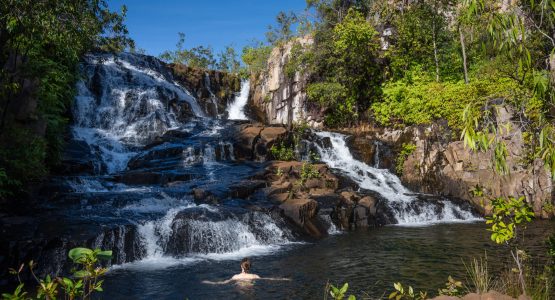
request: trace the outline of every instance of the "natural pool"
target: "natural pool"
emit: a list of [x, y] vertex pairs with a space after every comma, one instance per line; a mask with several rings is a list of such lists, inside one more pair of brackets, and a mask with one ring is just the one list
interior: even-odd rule
[[[342, 233], [314, 243], [286, 245], [270, 254], [250, 257], [253, 262], [252, 272], [264, 277], [289, 277], [291, 281], [259, 281], [248, 287], [242, 287], [234, 284], [218, 285], [203, 284], [205, 280], [215, 281], [224, 280], [239, 272], [239, 261], [245, 253], [200, 259], [169, 262], [164, 260], [138, 263], [113, 269], [106, 278], [102, 297], [108, 299], [323, 299], [326, 282], [338, 284], [349, 282], [351, 292], [359, 296], [366, 295], [372, 298], [379, 298], [392, 291], [394, 281], [409, 284], [419, 290], [424, 289], [434, 294], [446, 281], [448, 276], [465, 281], [466, 272], [463, 262], [487, 253], [489, 265], [494, 274], [499, 274], [509, 260], [507, 248], [491, 243], [484, 222], [443, 224], [418, 227], [387, 226], [382, 228]], [[523, 240], [534, 261], [541, 261], [545, 252], [544, 239], [549, 234], [555, 232], [555, 221], [538, 221], [528, 226]]]

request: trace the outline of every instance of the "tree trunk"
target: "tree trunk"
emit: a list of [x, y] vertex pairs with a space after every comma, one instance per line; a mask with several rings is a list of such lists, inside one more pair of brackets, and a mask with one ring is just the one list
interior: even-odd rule
[[439, 82], [439, 65], [437, 49], [436, 40], [436, 32], [435, 19], [432, 24], [432, 32], [433, 42], [434, 54], [434, 58], [436, 70], [436, 82]]
[[464, 35], [462, 31], [461, 26], [459, 26], [458, 31], [459, 29], [459, 34], [462, 52], [463, 64], [464, 75], [465, 83], [468, 84], [469, 82], [468, 78], [467, 63], [466, 52], [464, 39]]

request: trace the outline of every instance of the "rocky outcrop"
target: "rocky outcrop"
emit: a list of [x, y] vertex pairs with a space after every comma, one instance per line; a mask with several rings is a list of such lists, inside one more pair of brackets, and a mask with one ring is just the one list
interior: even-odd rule
[[379, 141], [382, 146], [381, 168], [395, 169], [399, 153], [405, 145], [410, 144], [416, 146], [412, 152], [400, 161], [399, 174], [404, 184], [415, 191], [459, 198], [470, 202], [485, 214], [490, 213], [489, 199], [498, 197], [525, 196], [527, 202], [531, 204], [537, 217], [548, 218], [553, 216], [552, 206], [555, 200], [552, 180], [550, 175], [543, 166], [543, 162], [538, 159], [531, 164], [525, 163], [526, 147], [522, 132], [512, 120], [511, 108], [499, 106], [496, 110], [496, 123], [502, 125], [510, 124], [511, 131], [499, 130], [506, 145], [508, 153], [507, 162], [510, 172], [506, 175], [499, 175], [494, 169], [491, 150], [487, 152], [474, 152], [464, 146], [463, 141], [453, 141], [452, 137], [454, 133], [445, 126], [437, 125], [411, 127], [401, 130], [370, 131], [358, 138], [352, 144], [363, 159], [370, 163], [374, 162], [376, 148], [375, 141]]
[[221, 116], [225, 114], [227, 105], [234, 99], [235, 95], [241, 89], [241, 81], [238, 75], [214, 70], [209, 70], [193, 68], [180, 64], [170, 64], [169, 66], [174, 76], [180, 84], [186, 87], [192, 92], [207, 115], [213, 117]]
[[289, 124], [297, 122], [306, 121], [311, 127], [318, 128], [323, 126], [322, 115], [319, 110], [306, 101], [306, 88], [307, 80], [306, 75], [296, 72], [292, 78], [288, 77], [285, 68], [291, 57], [292, 48], [297, 43], [304, 47], [310, 46], [313, 42], [312, 37], [303, 37], [292, 41], [282, 46], [274, 48], [271, 53], [267, 65], [267, 69], [255, 78], [251, 78], [251, 88], [249, 100], [250, 112], [251, 118], [258, 120], [267, 124]]
[[327, 235], [328, 228], [333, 225], [325, 220], [331, 220], [334, 226], [343, 229], [365, 228], [382, 225], [380, 216], [379, 201], [372, 196], [360, 194], [347, 187], [342, 186], [341, 181], [325, 164], [313, 164], [309, 166], [318, 172], [316, 177], [308, 178], [303, 173], [303, 165], [307, 162], [287, 161], [273, 161], [260, 178], [264, 178], [267, 183], [267, 187], [261, 190], [262, 197], [266, 198], [276, 205], [283, 215], [296, 226], [301, 228], [304, 233], [317, 238]]
[[256, 160], [261, 161], [266, 160], [270, 149], [276, 143], [285, 139], [288, 134], [287, 130], [282, 126], [266, 126], [259, 124], [244, 124], [239, 126], [234, 145], [235, 155], [236, 159]]

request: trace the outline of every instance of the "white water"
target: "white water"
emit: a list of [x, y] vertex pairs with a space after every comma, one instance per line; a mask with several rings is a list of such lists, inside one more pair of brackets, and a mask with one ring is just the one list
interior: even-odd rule
[[250, 89], [250, 84], [249, 80], [243, 80], [241, 83], [241, 88], [240, 92], [236, 97], [233, 103], [230, 104], [228, 110], [229, 115], [228, 118], [232, 120], [248, 120], [244, 112], [244, 108], [248, 102], [248, 98]]
[[87, 56], [81, 68], [84, 79], [77, 83], [77, 94], [74, 107], [75, 124], [72, 129], [75, 139], [84, 141], [98, 148], [109, 173], [114, 173], [125, 169], [128, 161], [135, 153], [134, 146], [141, 146], [153, 138], [181, 125], [177, 120], [175, 113], [168, 103], [174, 100], [187, 102], [196, 116], [205, 116], [194, 97], [183, 87], [173, 81], [170, 74], [163, 74], [165, 68], [156, 60], [148, 60], [142, 56], [123, 53], [119, 55], [108, 54]]
[[329, 167], [339, 169], [358, 184], [361, 188], [373, 191], [378, 193], [385, 198], [395, 214], [395, 217], [399, 225], [420, 225], [431, 224], [441, 222], [451, 222], [472, 221], [479, 220], [471, 211], [465, 210], [448, 200], [443, 201], [439, 204], [418, 201], [413, 192], [404, 187], [401, 183], [399, 178], [386, 169], [381, 169], [375, 168], [355, 159], [350, 152], [345, 140], [346, 136], [338, 133], [326, 132], [318, 132], [317, 135], [322, 138], [329, 138], [333, 148], [327, 149], [317, 146], [321, 158]]
[[[147, 255], [139, 262], [135, 262], [129, 266], [136, 266], [141, 264], [149, 265], [155, 262], [161, 267], [184, 263], [191, 263], [206, 259], [218, 260], [233, 259], [249, 256], [270, 254], [291, 242], [289, 237], [290, 233], [280, 229], [269, 216], [258, 212], [237, 217], [231, 216], [222, 220], [210, 221], [202, 219], [176, 218], [179, 213], [189, 209], [203, 209], [211, 213], [218, 213], [217, 208], [207, 205], [195, 205], [191, 204], [170, 209], [165, 216], [157, 220], [145, 222], [137, 226], [141, 244]], [[179, 248], [185, 251], [177, 257], [168, 255], [166, 249], [170, 241], [177, 234], [187, 238], [171, 242], [180, 244]]]

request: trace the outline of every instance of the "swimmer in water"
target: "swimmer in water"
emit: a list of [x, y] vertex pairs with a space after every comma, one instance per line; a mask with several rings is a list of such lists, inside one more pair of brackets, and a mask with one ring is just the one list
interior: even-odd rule
[[229, 280], [247, 280], [260, 279], [259, 275], [248, 273], [250, 272], [251, 264], [250, 260], [248, 258], [244, 258], [241, 262], [241, 273], [235, 275]]
[[248, 258], [243, 258], [240, 265], [241, 267], [241, 273], [235, 275], [231, 278], [227, 280], [223, 281], [216, 282], [208, 281], [203, 281], [203, 283], [208, 284], [226, 284], [234, 282], [240, 285], [245, 285], [243, 284], [252, 285], [252, 280], [260, 280], [283, 281], [288, 281], [291, 279], [285, 278], [262, 278], [255, 274], [250, 274], [251, 263]]

